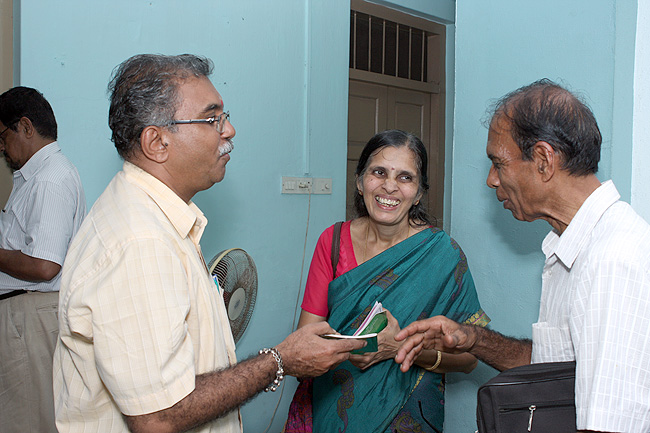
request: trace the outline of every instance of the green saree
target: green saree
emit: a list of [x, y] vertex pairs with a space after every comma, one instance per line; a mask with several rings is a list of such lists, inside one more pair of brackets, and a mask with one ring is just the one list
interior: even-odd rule
[[[480, 307], [466, 259], [458, 244], [444, 232], [435, 228], [429, 228], [405, 240], [339, 277], [330, 283], [328, 292], [329, 324], [341, 334], [353, 334], [370, 310], [375, 301], [381, 302], [395, 317], [402, 328], [414, 321], [438, 315], [444, 315], [456, 321], [485, 325], [489, 320]], [[415, 367], [403, 374], [394, 360], [384, 360], [363, 371], [346, 361], [313, 381], [313, 431], [358, 433], [379, 432], [441, 432], [444, 415], [444, 376]]]

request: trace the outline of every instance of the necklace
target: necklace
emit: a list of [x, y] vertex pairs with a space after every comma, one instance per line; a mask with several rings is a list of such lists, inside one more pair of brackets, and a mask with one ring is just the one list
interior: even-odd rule
[[366, 253], [367, 247], [369, 230], [370, 220], [368, 220], [368, 222], [366, 226], [366, 230], [364, 247], [363, 251], [362, 262], [365, 262]]
[[[365, 262], [366, 258], [366, 254], [368, 241], [369, 229], [370, 224], [370, 220], [369, 218], [366, 227], [365, 239], [363, 252], [362, 259], [362, 263]], [[402, 241], [407, 239], [409, 237], [410, 233], [410, 224], [408, 224], [407, 228], [407, 232], [406, 236]]]

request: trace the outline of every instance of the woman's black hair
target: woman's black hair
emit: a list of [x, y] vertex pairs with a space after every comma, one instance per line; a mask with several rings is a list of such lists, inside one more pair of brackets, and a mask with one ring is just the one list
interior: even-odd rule
[[[378, 133], [370, 139], [362, 151], [355, 173], [359, 182], [361, 182], [366, 171], [370, 158], [380, 151], [383, 147], [400, 147], [405, 146], [412, 151], [415, 157], [418, 177], [418, 193], [422, 198], [429, 189], [427, 170], [428, 159], [426, 149], [421, 140], [416, 136], [401, 130], [394, 130], [383, 131]], [[434, 218], [429, 216], [426, 209], [420, 199], [417, 204], [413, 204], [409, 210], [408, 216], [410, 224], [415, 226], [434, 225]], [[358, 218], [359, 217], [369, 216], [362, 194], [355, 194], [354, 201], [354, 207]]]

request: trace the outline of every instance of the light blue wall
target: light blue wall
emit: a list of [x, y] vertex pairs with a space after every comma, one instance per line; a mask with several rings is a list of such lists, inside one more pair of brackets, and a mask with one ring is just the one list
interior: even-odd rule
[[[349, 16], [349, 0], [308, 1], [284, 0], [211, 1], [131, 0], [94, 1], [74, 0], [45, 1], [27, 0], [21, 2], [20, 27], [20, 83], [41, 89], [53, 105], [60, 127], [61, 147], [79, 169], [90, 206], [122, 165], [110, 140], [106, 86], [113, 67], [131, 55], [143, 52], [173, 54], [188, 52], [212, 57], [216, 66], [212, 80], [223, 97], [238, 133], [225, 181], [194, 197], [210, 221], [201, 244], [206, 258], [228, 247], [245, 248], [255, 260], [259, 271], [259, 289], [255, 314], [237, 350], [241, 359], [264, 347], [274, 346], [291, 332], [300, 279], [307, 220], [310, 215], [305, 264], [307, 268], [318, 235], [327, 225], [344, 218], [347, 121], [347, 87]], [[303, 196], [280, 195], [281, 175], [300, 176], [333, 177], [333, 195]], [[266, 428], [280, 394], [263, 394], [242, 409], [246, 432], [261, 432]], [[297, 381], [289, 378], [272, 432], [280, 430]]]
[[614, 2], [615, 29], [613, 93], [613, 113], [611, 129], [612, 138], [611, 167], [610, 177], [614, 180], [623, 200], [631, 202], [633, 184], [632, 177], [633, 155], [633, 125], [635, 92], [634, 81], [635, 50], [637, 29], [637, 0]]
[[[466, 0], [457, 2], [456, 25], [456, 73], [452, 187], [451, 232], [467, 254], [483, 307], [491, 317], [493, 328], [509, 335], [530, 337], [532, 323], [537, 320], [544, 257], [540, 250], [541, 241], [550, 228], [545, 222], [524, 223], [516, 221], [495, 198], [495, 193], [484, 184], [490, 163], [485, 155], [487, 129], [480, 123], [491, 100], [532, 81], [545, 77], [556, 80], [585, 95], [597, 118], [603, 135], [603, 145], [599, 176], [602, 181], [611, 177], [613, 160], [624, 160], [632, 141], [624, 139], [631, 131], [631, 119], [624, 120], [614, 109], [627, 110], [626, 101], [632, 88], [633, 64], [628, 59], [629, 30], [624, 27], [635, 23], [635, 9], [619, 12], [615, 0], [579, 0], [568, 2], [557, 0], [542, 2], [507, 0]], [[476, 425], [467, 414], [467, 407], [474, 407], [476, 387], [495, 373], [488, 367], [482, 365], [469, 376], [455, 375], [449, 380], [456, 383], [449, 387], [446, 433], [472, 432]], [[622, 184], [629, 194], [629, 178], [618, 177]], [[616, 171], [623, 173], [625, 163], [620, 162]]]

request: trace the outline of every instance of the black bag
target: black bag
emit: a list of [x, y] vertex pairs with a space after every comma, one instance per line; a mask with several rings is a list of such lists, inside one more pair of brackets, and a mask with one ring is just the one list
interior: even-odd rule
[[575, 384], [575, 362], [556, 362], [525, 365], [504, 371], [480, 387], [478, 391], [477, 404], [477, 421], [479, 433], [557, 433], [576, 433]]

